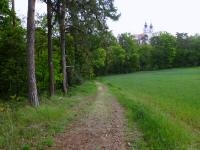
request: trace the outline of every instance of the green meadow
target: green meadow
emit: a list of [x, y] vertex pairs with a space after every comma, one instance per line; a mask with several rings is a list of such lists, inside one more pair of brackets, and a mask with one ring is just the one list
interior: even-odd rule
[[143, 144], [140, 144], [141, 148], [147, 149], [200, 149], [200, 68], [190, 68], [186, 69], [173, 69], [157, 71], [150, 71], [140, 72], [129, 74], [108, 76], [100, 79], [108, 85], [113, 94], [117, 97], [119, 101], [125, 109], [130, 126], [132, 121], [136, 122], [138, 127], [141, 131], [143, 135]]

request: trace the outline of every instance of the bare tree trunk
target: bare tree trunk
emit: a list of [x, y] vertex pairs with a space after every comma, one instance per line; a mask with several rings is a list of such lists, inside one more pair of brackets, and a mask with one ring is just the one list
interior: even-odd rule
[[63, 81], [63, 88], [64, 94], [67, 94], [68, 83], [67, 79], [68, 80], [67, 76], [66, 67], [66, 58], [65, 43], [65, 12], [66, 4], [66, 0], [63, 0], [61, 4], [61, 8], [60, 21], [60, 32], [61, 40], [60, 38], [61, 45], [61, 49], [62, 65]]
[[14, 28], [16, 26], [16, 22], [15, 11], [15, 2], [16, 1], [12, 0], [12, 14], [13, 24]]
[[35, 53], [34, 55], [35, 49], [35, 18], [34, 20], [35, 14], [35, 0], [28, 0], [28, 7], [27, 24], [27, 54], [28, 72], [28, 78], [29, 96], [29, 100], [31, 104], [32, 105], [36, 107], [39, 106], [39, 103], [37, 89], [36, 83], [35, 70]]
[[47, 11], [48, 27], [48, 58], [49, 74], [49, 84], [50, 96], [53, 96], [55, 93], [55, 87], [54, 72], [54, 67], [52, 59], [52, 54], [53, 56], [52, 51], [52, 5], [51, 0], [47, 0]]

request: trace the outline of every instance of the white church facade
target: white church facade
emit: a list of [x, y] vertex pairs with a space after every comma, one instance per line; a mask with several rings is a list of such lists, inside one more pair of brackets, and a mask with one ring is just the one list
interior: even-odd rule
[[150, 39], [154, 36], [158, 35], [159, 33], [154, 32], [154, 29], [152, 24], [149, 25], [145, 22], [143, 30], [143, 33], [139, 34], [136, 34], [134, 35], [136, 40], [137, 40], [139, 44], [149, 44], [150, 43]]

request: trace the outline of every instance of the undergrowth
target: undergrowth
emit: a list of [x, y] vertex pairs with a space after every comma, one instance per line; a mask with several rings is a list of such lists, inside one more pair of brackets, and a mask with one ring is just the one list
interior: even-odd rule
[[[39, 108], [34, 108], [28, 105], [18, 106], [17, 102], [12, 103], [12, 105], [1, 104], [0, 121], [0, 148], [11, 150], [17, 149], [21, 149], [28, 150], [32, 148], [43, 149], [48, 146], [52, 146], [54, 144], [53, 137], [56, 133], [63, 132], [67, 124], [68, 124], [77, 116], [80, 111], [86, 111], [87, 107], [90, 103], [90, 96], [94, 95], [96, 91], [96, 87], [95, 83], [91, 81], [92, 82], [87, 82], [80, 86], [75, 87], [70, 90], [68, 96], [64, 97], [62, 94], [58, 94], [50, 99], [46, 96], [42, 96], [41, 100], [41, 104]], [[74, 107], [80, 107], [78, 111], [74, 111]], [[80, 105], [78, 104], [86, 102], [88, 105]], [[15, 104], [17, 107], [12, 108]]]

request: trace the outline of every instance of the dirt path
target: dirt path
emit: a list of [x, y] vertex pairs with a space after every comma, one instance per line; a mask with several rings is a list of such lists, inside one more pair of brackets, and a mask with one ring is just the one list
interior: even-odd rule
[[107, 88], [103, 85], [101, 83], [97, 83], [98, 87], [98, 91], [97, 95], [94, 100], [95, 101], [91, 108], [90, 112], [69, 126], [65, 133], [61, 134], [56, 137], [56, 143], [54, 147], [50, 148], [52, 150], [103, 150], [101, 149], [110, 150], [122, 150], [129, 149], [125, 141], [125, 131], [123, 114], [123, 110], [113, 96], [109, 94]]

